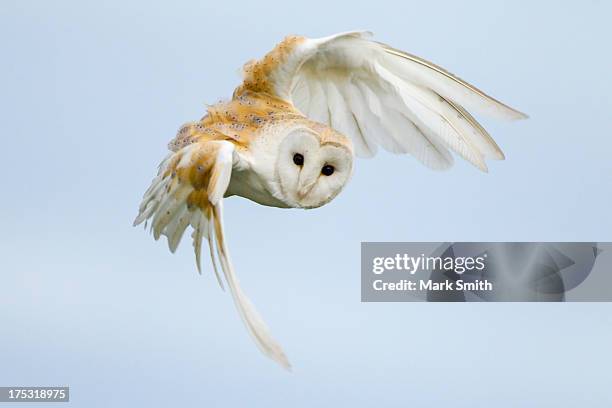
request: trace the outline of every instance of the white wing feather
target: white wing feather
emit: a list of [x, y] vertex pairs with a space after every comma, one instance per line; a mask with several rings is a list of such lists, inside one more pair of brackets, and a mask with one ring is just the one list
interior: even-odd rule
[[[151, 186], [144, 195], [139, 214], [133, 225], [137, 225], [152, 218], [151, 228], [156, 240], [162, 235], [167, 235], [170, 251], [175, 251], [186, 228], [191, 225], [193, 229], [192, 236], [198, 271], [201, 271], [201, 250], [203, 238], [208, 241], [211, 259], [219, 285], [224, 288], [215, 260], [215, 251], [219, 259], [222, 270], [234, 302], [242, 319], [257, 345], [265, 354], [289, 370], [290, 364], [281, 347], [272, 337], [267, 326], [241, 288], [232, 266], [224, 238], [222, 211], [223, 199], [229, 184], [234, 163], [234, 144], [224, 141], [211, 142], [192, 144], [171, 155], [161, 163], [158, 175], [153, 181]], [[177, 182], [173, 175], [182, 169], [198, 165], [192, 158], [198, 149], [217, 152], [211, 169], [207, 192], [208, 204], [205, 208], [188, 206], [187, 198], [196, 188], [187, 181]], [[180, 161], [172, 160], [175, 154], [181, 157]]]
[[503, 160], [503, 153], [490, 136], [466, 109], [472, 110], [501, 119], [520, 119], [528, 116], [505, 105], [435, 64], [369, 39], [370, 32], [349, 32], [319, 39], [307, 39], [295, 49], [289, 63], [295, 68], [293, 76], [278, 76], [275, 85], [281, 96], [288, 94], [297, 108], [313, 119], [327, 124], [352, 138], [358, 157], [370, 157], [376, 153], [377, 146], [394, 153], [409, 153], [426, 165], [435, 169], [444, 169], [453, 165], [449, 149], [486, 172], [485, 158]]

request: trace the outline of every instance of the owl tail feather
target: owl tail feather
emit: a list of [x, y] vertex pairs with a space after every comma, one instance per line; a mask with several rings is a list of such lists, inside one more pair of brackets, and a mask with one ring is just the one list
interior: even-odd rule
[[222, 201], [220, 200], [213, 208], [212, 220], [214, 224], [216, 247], [221, 266], [237, 309], [249, 332], [254, 339], [257, 345], [264, 354], [278, 363], [284, 368], [291, 372], [291, 365], [283, 351], [281, 346], [274, 340], [270, 333], [269, 329], [251, 302], [243, 292], [232, 266], [230, 259], [229, 253], [225, 244], [222, 211]]

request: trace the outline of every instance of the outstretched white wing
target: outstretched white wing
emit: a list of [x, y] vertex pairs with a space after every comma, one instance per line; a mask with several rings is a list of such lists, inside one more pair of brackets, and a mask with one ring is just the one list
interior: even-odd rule
[[151, 227], [156, 241], [162, 235], [166, 235], [170, 251], [175, 251], [186, 228], [191, 225], [193, 229], [192, 235], [198, 269], [200, 270], [200, 254], [203, 237], [208, 241], [213, 265], [219, 284], [223, 287], [215, 261], [215, 248], [220, 261], [222, 270], [237, 309], [249, 332], [262, 352], [289, 370], [290, 364], [281, 347], [272, 337], [267, 326], [241, 288], [232, 266], [228, 250], [225, 243], [222, 210], [223, 198], [230, 181], [233, 165], [239, 160], [233, 144], [227, 141], [208, 141], [191, 144], [169, 155], [160, 166], [158, 174], [145, 194], [134, 226], [151, 219]]
[[505, 105], [435, 64], [369, 39], [370, 32], [349, 32], [319, 39], [309, 39], [301, 37], [288, 37], [263, 59], [246, 65], [244, 87], [268, 92], [291, 102], [305, 114], [313, 119], [331, 126], [353, 139], [357, 156], [372, 157], [379, 146], [393, 153], [410, 153], [430, 168], [441, 169], [450, 167], [452, 160], [449, 149], [486, 172], [485, 158], [504, 159], [503, 153], [490, 136], [468, 111], [468, 109], [502, 119], [520, 119], [528, 116]]

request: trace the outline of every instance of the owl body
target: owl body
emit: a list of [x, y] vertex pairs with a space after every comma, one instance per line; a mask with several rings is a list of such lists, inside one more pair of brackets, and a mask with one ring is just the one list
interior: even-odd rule
[[184, 125], [168, 146], [170, 153], [160, 164], [158, 173], [145, 193], [134, 224], [149, 223], [155, 240], [166, 235], [170, 252], [176, 250], [187, 228], [191, 227], [197, 267], [200, 272], [202, 243], [207, 241], [214, 272], [220, 285], [227, 284], [239, 314], [260, 350], [286, 368], [290, 367], [288, 359], [241, 288], [231, 263], [223, 226], [223, 197], [240, 196], [266, 206], [282, 208], [316, 208], [328, 203], [341, 192], [351, 177], [355, 157], [373, 157], [379, 148], [395, 154], [408, 154], [432, 170], [443, 170], [452, 167], [455, 153], [482, 171], [487, 171], [485, 159], [502, 160], [504, 156], [500, 148], [469, 111], [473, 110], [494, 117], [511, 120], [527, 118], [524, 114], [487, 95], [479, 89], [431, 62], [372, 40], [369, 32], [348, 32], [317, 39], [289, 36], [261, 59], [248, 62], [243, 68], [243, 82], [234, 91], [232, 99], [209, 107], [207, 113], [201, 120]]
[[[186, 124], [179, 131], [176, 137], [169, 145], [170, 149], [177, 151], [191, 144], [224, 141], [234, 144], [236, 158], [227, 190], [223, 197], [240, 196], [262, 205], [281, 208], [315, 208], [326, 204], [340, 192], [352, 173], [352, 144], [349, 138], [326, 125], [307, 118], [293, 107], [266, 94], [249, 91], [243, 91], [228, 102], [221, 102], [210, 107], [207, 114], [200, 121]], [[318, 195], [297, 194], [299, 189], [316, 183], [321, 178], [336, 179], [337, 188], [332, 190], [321, 187]], [[306, 139], [306, 145], [286, 144], [284, 153], [279, 154], [283, 142], [289, 138]], [[332, 149], [330, 160], [315, 161], [320, 148]], [[326, 166], [334, 165], [334, 174], [325, 177], [319, 170]], [[290, 181], [292, 171], [306, 175], [309, 170], [313, 177], [295, 177]], [[291, 163], [297, 153], [305, 159], [302, 165]], [[338, 157], [332, 153], [341, 149], [345, 153]], [[318, 167], [310, 169], [316, 162]], [[313, 186], [307, 193], [312, 193]]]

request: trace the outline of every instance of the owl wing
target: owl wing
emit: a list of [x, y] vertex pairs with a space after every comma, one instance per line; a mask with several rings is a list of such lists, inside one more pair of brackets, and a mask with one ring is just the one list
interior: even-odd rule
[[229, 184], [233, 168], [245, 165], [232, 142], [215, 140], [190, 144], [169, 155], [160, 165], [158, 174], [145, 194], [134, 225], [151, 220], [151, 229], [156, 240], [163, 234], [167, 237], [170, 251], [175, 251], [186, 228], [191, 225], [193, 231], [192, 235], [198, 269], [200, 271], [200, 255], [203, 238], [208, 241], [212, 262], [219, 284], [223, 287], [215, 260], [215, 252], [217, 253], [223, 273], [238, 311], [249, 332], [262, 352], [289, 370], [290, 365], [281, 347], [272, 337], [267, 326], [241, 288], [231, 263], [229, 254], [224, 238], [222, 211], [223, 198]]
[[306, 115], [317, 121], [325, 123], [352, 138], [357, 156], [372, 157], [379, 146], [390, 152], [411, 154], [428, 167], [442, 169], [450, 167], [453, 161], [449, 149], [486, 172], [485, 158], [504, 159], [503, 153], [488, 133], [467, 110], [472, 110], [502, 119], [521, 119], [527, 116], [495, 99], [431, 62], [371, 40], [369, 32], [349, 32], [318, 39], [299, 37], [288, 37], [263, 59], [245, 64], [243, 89], [267, 92], [292, 103]]

